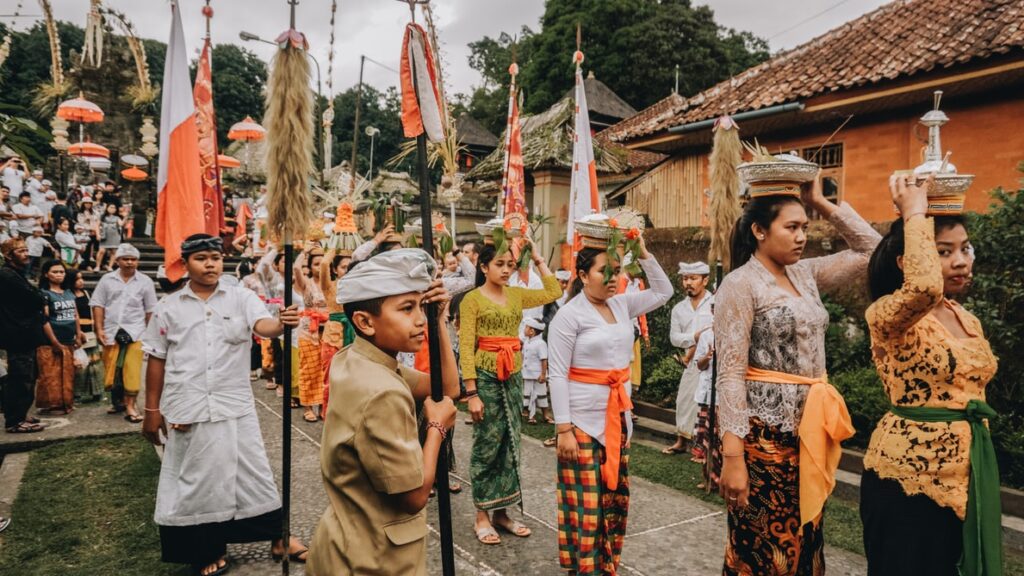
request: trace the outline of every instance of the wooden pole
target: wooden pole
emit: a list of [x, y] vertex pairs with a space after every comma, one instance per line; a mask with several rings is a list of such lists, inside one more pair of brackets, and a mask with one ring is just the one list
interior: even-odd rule
[[[442, 575], [447, 576], [455, 576], [454, 554], [449, 485], [449, 469], [447, 445], [443, 443], [439, 451], [435, 480], [435, 485], [442, 559]], [[423, 245], [428, 252], [433, 248], [433, 231], [427, 159], [427, 138], [424, 131], [417, 138], [418, 176], [420, 192], [420, 213]], [[426, 309], [429, 361], [431, 385], [431, 396], [434, 401], [442, 401], [443, 395], [441, 361], [439, 336], [438, 303], [428, 303]], [[416, 60], [411, 58], [414, 91], [418, 94]]]
[[[283, 332], [282, 353], [282, 473], [282, 575], [288, 576], [290, 571], [290, 507], [291, 485], [291, 347], [292, 328], [286, 325]], [[292, 232], [287, 230], [284, 233], [285, 266], [283, 279], [285, 292], [283, 298], [285, 310], [292, 305], [293, 268], [294, 258]], [[290, 7], [290, 31], [295, 29], [295, 13], [298, 0], [288, 0]]]
[[359, 80], [356, 98], [352, 150], [350, 160], [350, 185], [349, 194], [354, 194], [356, 187], [357, 165], [357, 155], [359, 139], [359, 134], [361, 107], [361, 98], [363, 87], [363, 75], [366, 56], [361, 54]]

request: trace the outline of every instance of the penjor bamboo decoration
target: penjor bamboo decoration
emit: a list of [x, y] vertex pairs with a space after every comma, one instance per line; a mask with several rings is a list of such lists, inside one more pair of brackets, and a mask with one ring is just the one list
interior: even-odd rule
[[731, 232], [741, 212], [739, 201], [740, 183], [737, 167], [742, 161], [742, 146], [739, 136], [739, 127], [730, 116], [724, 115], [715, 121], [713, 146], [710, 158], [710, 169], [711, 189], [710, 210], [711, 220], [710, 224], [711, 244], [709, 252], [709, 262], [719, 262], [726, 272], [731, 269]]
[[33, 99], [33, 107], [38, 111], [46, 115], [50, 114], [68, 91], [69, 86], [65, 83], [62, 64], [60, 40], [51, 5], [49, 0], [39, 0], [43, 14], [48, 37], [51, 59], [51, 79], [40, 84]]
[[[298, 0], [287, 0], [290, 7], [290, 27], [276, 39], [279, 49], [274, 57], [268, 84], [267, 111], [263, 121], [267, 131], [266, 153], [268, 229], [271, 236], [283, 241], [285, 258], [284, 281], [284, 304], [286, 308], [292, 306], [293, 258], [293, 239], [303, 238], [308, 232], [311, 212], [310, 179], [313, 170], [312, 153], [314, 123], [310, 68], [307, 57], [308, 44], [304, 35], [295, 30], [295, 10]], [[291, 424], [290, 393], [282, 396], [282, 539], [286, 548], [290, 541], [291, 448]], [[283, 389], [291, 389], [291, 353], [283, 355]], [[289, 556], [284, 554], [282, 564], [282, 574], [289, 574]], [[292, 329], [286, 325], [283, 337], [286, 343], [290, 342]]]
[[268, 87], [267, 110], [263, 123], [267, 130], [266, 161], [268, 200], [268, 223], [270, 230], [280, 238], [301, 239], [307, 231], [311, 209], [309, 177], [313, 170], [312, 158], [313, 126], [313, 100], [310, 86], [310, 67], [306, 52], [308, 48], [304, 36], [294, 30], [290, 30], [278, 38], [278, 44], [283, 46], [274, 57]]

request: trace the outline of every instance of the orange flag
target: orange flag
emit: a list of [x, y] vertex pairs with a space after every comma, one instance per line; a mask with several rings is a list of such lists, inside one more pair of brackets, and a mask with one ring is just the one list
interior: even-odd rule
[[216, 120], [212, 97], [212, 89], [211, 50], [210, 39], [206, 38], [198, 63], [193, 95], [195, 105], [198, 135], [198, 151], [200, 160], [205, 227], [206, 233], [217, 237], [224, 225], [224, 215], [218, 159]]

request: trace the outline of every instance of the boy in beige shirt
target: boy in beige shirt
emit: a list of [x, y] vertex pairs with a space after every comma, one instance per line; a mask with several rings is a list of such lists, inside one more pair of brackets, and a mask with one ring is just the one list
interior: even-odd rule
[[[456, 410], [451, 399], [459, 395], [458, 371], [444, 320], [439, 330], [445, 397], [440, 403], [430, 400], [430, 375], [399, 365], [395, 356], [400, 352], [417, 352], [427, 336], [423, 304], [439, 301], [446, 312], [448, 295], [435, 275], [436, 265], [427, 253], [418, 249], [402, 249], [384, 253], [356, 265], [338, 283], [337, 298], [358, 335], [354, 343], [334, 356], [330, 371], [331, 396], [322, 440], [321, 467], [330, 504], [320, 519], [310, 550], [307, 572], [313, 576], [366, 575], [426, 575], [426, 505], [434, 482], [438, 455], [449, 430], [453, 427]], [[415, 413], [415, 402], [422, 401], [427, 430], [424, 445], [420, 446]]]

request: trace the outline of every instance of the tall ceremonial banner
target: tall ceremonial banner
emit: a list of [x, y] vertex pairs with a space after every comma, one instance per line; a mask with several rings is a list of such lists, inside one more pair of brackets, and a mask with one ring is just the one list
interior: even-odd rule
[[405, 138], [415, 138], [425, 131], [430, 142], [442, 142], [445, 137], [443, 122], [442, 103], [437, 86], [437, 71], [426, 33], [422, 27], [414, 23], [409, 23], [406, 28], [400, 63], [400, 76], [402, 96], [401, 107], [401, 115]]
[[576, 65], [575, 78], [575, 109], [574, 132], [573, 161], [570, 190], [570, 199], [567, 229], [567, 244], [572, 247], [572, 257], [569, 268], [574, 269], [575, 255], [579, 249], [576, 242], [574, 221], [600, 209], [595, 159], [590, 128], [589, 115], [581, 66], [585, 55], [578, 49], [574, 54], [573, 59]]
[[212, 97], [211, 44], [209, 36], [207, 36], [199, 59], [193, 94], [196, 111], [199, 155], [202, 179], [203, 212], [205, 223], [205, 233], [218, 237], [224, 225], [224, 215], [218, 159], [216, 120]]
[[197, 127], [183, 33], [178, 3], [171, 2], [172, 23], [162, 84], [160, 135], [160, 152], [157, 182], [158, 197], [155, 238], [165, 251], [164, 264], [168, 279], [175, 282], [185, 274], [180, 252], [180, 244], [187, 236], [205, 231], [205, 221], [201, 207], [203, 203]]
[[510, 90], [506, 148], [506, 162], [502, 188], [504, 199], [503, 215], [512, 214], [526, 214], [525, 195], [524, 163], [522, 153], [522, 139], [515, 77], [519, 67], [514, 62], [510, 68], [512, 79]]

